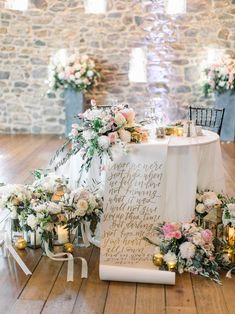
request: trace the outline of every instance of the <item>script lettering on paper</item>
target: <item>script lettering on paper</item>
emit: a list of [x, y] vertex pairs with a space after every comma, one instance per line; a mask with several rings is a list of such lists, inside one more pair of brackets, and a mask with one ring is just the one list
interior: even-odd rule
[[152, 247], [142, 239], [146, 236], [152, 238], [155, 234], [154, 230], [161, 215], [162, 207], [162, 198], [163, 200], [162, 190], [164, 170], [164, 162], [154, 161], [146, 163], [135, 163], [128, 161], [124, 162], [114, 163], [109, 170], [106, 180], [106, 192], [104, 213], [102, 224], [103, 228], [102, 243], [102, 262], [121, 265], [139, 265], [147, 261], [151, 260], [152, 254]]

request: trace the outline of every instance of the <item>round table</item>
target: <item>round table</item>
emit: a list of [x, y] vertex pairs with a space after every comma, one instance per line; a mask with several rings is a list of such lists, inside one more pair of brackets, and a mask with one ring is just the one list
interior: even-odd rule
[[[176, 222], [191, 221], [194, 215], [195, 199], [197, 188], [200, 190], [212, 190], [216, 192], [220, 192], [224, 191], [224, 174], [219, 137], [216, 133], [203, 130], [203, 135], [193, 138], [177, 137], [170, 136], [162, 140], [155, 140], [140, 144], [129, 144], [129, 149], [134, 148], [136, 153], [144, 152], [146, 146], [152, 146], [154, 152], [154, 146], [165, 144], [167, 147], [167, 153], [165, 170], [165, 207], [163, 220], [167, 221]], [[70, 184], [72, 188], [76, 187], [78, 179], [80, 175], [80, 169], [82, 164], [82, 160], [78, 153], [69, 160], [64, 166], [59, 169], [59, 173], [70, 178]], [[94, 184], [94, 180], [100, 182], [104, 188], [105, 176], [105, 171], [101, 171], [100, 166], [99, 158], [93, 160], [91, 168], [88, 173], [83, 174], [82, 179], [83, 184]], [[106, 158], [102, 163], [107, 165], [110, 161]], [[122, 153], [119, 148], [116, 155]]]
[[195, 201], [196, 191], [211, 190], [217, 192], [221, 192], [225, 190], [224, 173], [219, 137], [216, 133], [204, 130], [203, 135], [193, 138], [175, 137], [171, 137], [168, 144], [168, 149], [166, 169], [166, 192], [165, 221], [190, 221], [194, 215]]

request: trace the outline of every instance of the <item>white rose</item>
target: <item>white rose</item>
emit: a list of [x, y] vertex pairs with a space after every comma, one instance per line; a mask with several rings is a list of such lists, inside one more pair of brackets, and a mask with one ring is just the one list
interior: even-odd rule
[[220, 205], [221, 203], [221, 202], [218, 198], [216, 194], [217, 193], [211, 192], [205, 192], [203, 195], [203, 202], [205, 206], [210, 207], [211, 207], [215, 205]]
[[94, 72], [91, 70], [90, 69], [87, 73], [88, 78], [89, 77], [93, 77], [94, 76]]
[[176, 254], [170, 251], [168, 251], [168, 253], [164, 255], [164, 260], [167, 264], [169, 262], [173, 262], [177, 263], [177, 258]]
[[83, 130], [82, 136], [83, 134], [83, 138], [87, 141], [91, 140], [94, 136], [94, 133], [93, 132], [89, 130], [85, 130], [84, 132]]
[[204, 204], [200, 203], [202, 204], [198, 204], [196, 207], [196, 211], [197, 213], [201, 214], [205, 213], [205, 209], [206, 209]]
[[190, 259], [194, 257], [195, 256], [195, 252], [196, 248], [195, 245], [190, 242], [185, 242], [181, 244], [179, 248], [180, 250], [181, 255], [183, 259]]
[[35, 230], [37, 226], [37, 221], [36, 217], [32, 214], [28, 216], [27, 219], [27, 225], [33, 230]]
[[109, 136], [100, 136], [98, 140], [98, 146], [103, 149], [105, 150], [109, 148], [108, 147], [110, 146], [110, 141], [108, 137]]
[[80, 72], [76, 72], [75, 75], [76, 78], [80, 78], [81, 76]]
[[50, 202], [50, 204], [48, 206], [49, 212], [53, 214], [57, 214], [61, 213], [61, 209], [62, 209], [60, 204], [55, 204], [57, 203]]
[[90, 207], [93, 209], [96, 207], [97, 207], [98, 203], [97, 205], [96, 198], [92, 195], [89, 197], [89, 201], [88, 199]]
[[197, 245], [202, 246], [206, 243], [205, 242], [202, 237], [200, 233], [196, 233], [193, 237], [193, 239], [192, 239], [194, 244]]
[[226, 205], [230, 212], [231, 211], [235, 211], [235, 204], [231, 204], [233, 203], [229, 204]]
[[226, 83], [225, 81], [220, 81], [218, 85], [221, 87], [224, 87]]
[[58, 78], [61, 80], [65, 79], [63, 78], [65, 77], [64, 72], [60, 72], [62, 73], [58, 73]]
[[131, 134], [130, 132], [123, 129], [122, 129], [118, 131], [120, 139], [125, 143], [129, 143], [131, 140]]
[[76, 210], [75, 214], [79, 216], [84, 216], [86, 213], [88, 209], [88, 205], [89, 206], [87, 201], [83, 199], [80, 199], [75, 206], [77, 210]]

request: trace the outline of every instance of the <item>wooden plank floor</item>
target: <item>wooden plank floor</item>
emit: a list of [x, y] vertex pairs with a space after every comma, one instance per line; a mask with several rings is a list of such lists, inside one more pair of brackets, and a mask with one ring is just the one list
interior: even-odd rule
[[[235, 313], [235, 274], [232, 279], [223, 278], [223, 287], [200, 277], [187, 274], [177, 277], [177, 286], [152, 285], [129, 283], [105, 282], [100, 281], [98, 273], [99, 257], [99, 249], [92, 248], [76, 250], [76, 254], [85, 257], [89, 264], [89, 279], [80, 279], [80, 262], [76, 259], [75, 266], [75, 279], [73, 283], [66, 283], [66, 273], [67, 267], [66, 263], [52, 261], [41, 255], [41, 250], [27, 250], [19, 252], [33, 273], [31, 277], [26, 276], [11, 258], [7, 260], [0, 254], [0, 314], [12, 313], [23, 314], [29, 313], [66, 314], [74, 313], [83, 314], [98, 314], [102, 313], [109, 314], [148, 314], [165, 313], [169, 314], [180, 313], [191, 314], [189, 313], [210, 314]], [[47, 163], [55, 150], [64, 141], [55, 136], [7, 135], [0, 135], [0, 182], [10, 183], [15, 182], [28, 182], [32, 179], [30, 172], [36, 168], [47, 167]], [[222, 144], [222, 149], [225, 169], [226, 183], [226, 193], [235, 195], [235, 144]]]

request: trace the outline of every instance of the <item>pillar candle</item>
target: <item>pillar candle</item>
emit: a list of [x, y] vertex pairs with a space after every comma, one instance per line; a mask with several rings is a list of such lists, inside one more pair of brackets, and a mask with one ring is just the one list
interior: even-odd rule
[[57, 230], [58, 236], [58, 243], [61, 244], [67, 243], [69, 241], [68, 236], [68, 231], [69, 230], [65, 229], [66, 228], [62, 226], [58, 226]]

